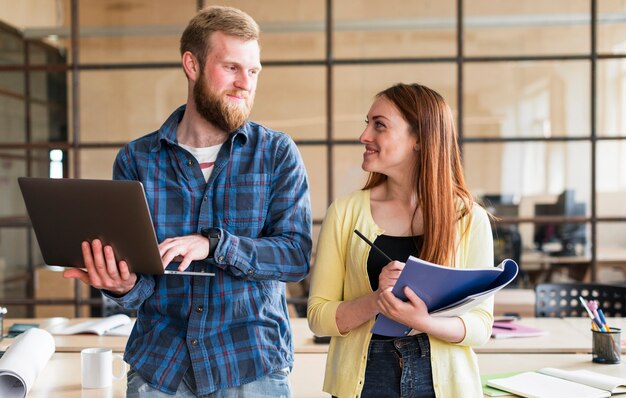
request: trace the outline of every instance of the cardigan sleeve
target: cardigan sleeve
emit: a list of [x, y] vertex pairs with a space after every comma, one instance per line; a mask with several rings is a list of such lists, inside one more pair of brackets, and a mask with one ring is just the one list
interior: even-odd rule
[[[461, 240], [461, 245], [459, 249], [464, 255], [465, 259], [463, 262], [465, 267], [470, 268], [482, 268], [493, 267], [494, 263], [493, 236], [492, 238], [491, 226], [487, 212], [476, 204], [472, 212], [472, 219], [468, 230], [465, 235]], [[492, 297], [460, 316], [465, 326], [466, 334], [464, 339], [459, 344], [463, 345], [474, 346], [483, 345], [489, 340], [491, 333], [493, 321], [493, 308], [494, 298]]]
[[307, 315], [310, 329], [317, 335], [326, 336], [342, 336], [336, 324], [336, 315], [337, 309], [344, 297], [344, 283], [346, 271], [346, 256], [347, 238], [342, 232], [343, 219], [339, 214], [336, 203], [332, 203], [327, 212], [319, 236], [315, 261], [312, 269], [310, 291], [308, 301]]

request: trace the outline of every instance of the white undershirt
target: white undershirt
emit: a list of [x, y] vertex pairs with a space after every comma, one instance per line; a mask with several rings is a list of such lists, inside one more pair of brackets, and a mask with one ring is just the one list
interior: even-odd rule
[[223, 144], [220, 144], [213, 146], [198, 148], [185, 145], [179, 143], [180, 146], [189, 152], [195, 157], [199, 164], [206, 182], [209, 178], [213, 170], [216, 159], [219, 151]]

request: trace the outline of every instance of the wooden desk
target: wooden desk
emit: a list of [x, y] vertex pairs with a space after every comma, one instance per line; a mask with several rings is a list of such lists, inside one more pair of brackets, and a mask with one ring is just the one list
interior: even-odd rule
[[[35, 382], [33, 388], [28, 395], [28, 398], [121, 398], [126, 396], [126, 378], [114, 382], [112, 387], [104, 389], [82, 389], [81, 384], [80, 353], [55, 353]], [[290, 378], [290, 383], [294, 398], [326, 398], [330, 396], [321, 391], [326, 355], [305, 355], [304, 358], [297, 356], [295, 366]]]
[[[83, 390], [80, 385], [80, 355], [76, 353], [55, 353], [38, 378], [28, 397], [33, 398], [110, 398], [125, 397], [126, 380], [115, 381], [111, 388], [105, 389]], [[590, 354], [496, 354], [480, 353], [478, 358], [481, 374], [494, 374], [512, 372], [530, 371], [549, 366], [568, 370], [585, 369], [610, 375], [622, 377], [626, 371], [626, 363], [615, 365], [604, 365], [592, 363]], [[290, 380], [294, 398], [329, 398], [328, 394], [321, 392], [321, 384], [324, 372], [325, 354], [301, 354], [297, 358]]]
[[47, 398], [51, 397], [60, 398], [114, 398], [126, 396], [126, 379], [125, 377], [118, 381], [113, 381], [113, 386], [105, 389], [82, 389], [81, 382], [80, 353], [55, 353], [36, 380], [34, 385], [27, 398]]
[[[115, 352], [124, 352], [127, 340], [127, 336], [98, 336], [93, 334], [67, 335], [55, 335], [56, 352], [80, 352], [83, 348], [90, 347], [105, 347], [110, 348]], [[326, 353], [328, 350], [328, 344], [315, 344], [313, 341], [313, 335], [308, 326], [307, 318], [291, 318], [291, 322], [293, 330], [293, 338], [294, 348], [296, 353]], [[15, 323], [37, 323], [41, 328], [46, 329], [58, 324], [59, 320], [55, 320], [51, 318], [42, 319], [38, 318], [29, 319], [23, 318], [17, 318], [15, 319], [5, 319], [3, 334], [6, 334], [10, 326]], [[78, 318], [67, 321], [70, 325], [83, 321], [89, 320], [89, 318]], [[12, 340], [6, 338], [3, 342], [4, 346]]]
[[[542, 329], [549, 333], [545, 336], [503, 339], [490, 339], [486, 345], [474, 348], [477, 353], [566, 353], [591, 353], [592, 337], [589, 318], [522, 318], [519, 322], [525, 325]], [[626, 318], [608, 318], [609, 325], [623, 329], [626, 325]], [[622, 343], [622, 352], [626, 354], [626, 346]], [[623, 333], [622, 340], [625, 337]]]
[[[43, 372], [37, 380], [29, 398], [49, 397], [70, 398], [106, 398], [125, 397], [126, 382], [125, 378], [115, 383], [112, 389], [81, 390], [80, 381], [80, 350], [87, 347], [108, 347], [117, 352], [124, 352], [127, 337], [86, 335], [55, 336], [56, 352], [46, 366]], [[292, 322], [295, 353], [294, 367], [290, 376], [290, 382], [294, 398], [326, 398], [330, 396], [322, 392], [325, 365], [328, 348], [328, 344], [314, 344], [313, 339], [313, 333], [309, 330], [306, 318], [293, 318]], [[60, 320], [50, 319], [6, 319], [4, 327], [5, 334], [12, 323], [37, 323], [44, 329], [55, 324]], [[6, 348], [13, 339], [4, 339], [0, 345], [0, 349]], [[88, 319], [74, 319], [69, 323], [75, 323]]]
[[[549, 333], [544, 336], [502, 339], [491, 339], [483, 346], [473, 348], [476, 353], [532, 353], [536, 354], [549, 353], [566, 353], [570, 354], [581, 353], [590, 353], [592, 341], [590, 326], [590, 320], [586, 318], [522, 318], [519, 322], [525, 325], [545, 330]], [[296, 354], [326, 354], [329, 346], [325, 344], [314, 344], [313, 339], [313, 334], [308, 328], [308, 324], [305, 318], [295, 318], [291, 320], [294, 333], [294, 345]], [[626, 318], [608, 318], [611, 326], [619, 327], [626, 331]], [[626, 353], [626, 346], [622, 345], [622, 352]], [[621, 337], [626, 338], [626, 334]]]
[[591, 338], [587, 338], [583, 331], [573, 327], [563, 319], [559, 318], [523, 318], [517, 322], [525, 325], [541, 329], [546, 331], [548, 335], [532, 337], [501, 339], [495, 339], [491, 338], [484, 346], [475, 347], [475, 352], [480, 353], [582, 353], [591, 352]]
[[[80, 356], [76, 353], [56, 353], [47, 364], [28, 396], [30, 398], [45, 398], [49, 397], [68, 398], [110, 398], [125, 397], [126, 380], [115, 381], [111, 388], [103, 389], [82, 389], [80, 383]], [[481, 374], [494, 374], [507, 372], [536, 370], [540, 367], [550, 366], [565, 369], [586, 369], [621, 377], [626, 370], [625, 364], [611, 366], [592, 364], [590, 355], [551, 354], [546, 355], [516, 354], [512, 357], [501, 354], [479, 354], [478, 358]], [[330, 397], [321, 391], [326, 355], [305, 355], [297, 358], [292, 375], [290, 379], [294, 398]]]
[[[605, 365], [591, 363], [591, 349], [592, 339], [590, 330], [590, 320], [586, 318], [525, 318], [518, 322], [548, 331], [548, 335], [527, 338], [492, 339], [484, 346], [475, 348], [478, 357], [481, 374], [492, 374], [519, 371], [528, 371], [549, 366], [565, 369], [586, 369], [622, 377], [626, 369], [626, 365]], [[292, 387], [294, 391], [294, 397], [329, 397], [321, 391], [328, 348], [327, 344], [314, 344], [313, 335], [305, 318], [293, 318], [291, 321], [294, 333], [295, 361], [292, 376]], [[609, 318], [609, 324], [626, 330], [626, 318]], [[307, 391], [302, 395], [295, 395], [296, 389], [300, 387], [299, 383], [303, 383], [301, 391]], [[622, 352], [626, 355], [626, 346], [622, 343]]]
[[[492, 339], [484, 346], [475, 348], [483, 374], [530, 370], [546, 366], [571, 367], [576, 368], [585, 364], [602, 369], [616, 366], [591, 364], [591, 341], [590, 322], [588, 318], [524, 318], [520, 322], [529, 326], [537, 327], [548, 331], [548, 336], [504, 339]], [[80, 390], [80, 357], [77, 351], [88, 346], [111, 347], [120, 352], [124, 349], [126, 337], [79, 335], [77, 336], [55, 336], [57, 351], [36, 383], [35, 388], [29, 397], [79, 397], [84, 398], [117, 396], [119, 390], [123, 396], [126, 381], [122, 380], [116, 383], [110, 394], [104, 390]], [[329, 396], [321, 391], [328, 348], [328, 344], [315, 344], [306, 318], [291, 318], [295, 355], [294, 367], [290, 379], [295, 398], [320, 398]], [[609, 325], [626, 329], [626, 318], [609, 318]], [[48, 321], [41, 319], [17, 319], [6, 322], [5, 329], [11, 322], [33, 322], [45, 326]], [[626, 347], [622, 344], [622, 352], [626, 354]], [[623, 371], [623, 364], [617, 367]]]
[[[526, 325], [546, 330], [548, 334], [544, 336], [522, 338], [500, 339], [490, 339], [486, 345], [474, 349], [478, 353], [591, 353], [591, 339], [590, 322], [588, 318], [522, 318], [519, 322]], [[86, 335], [55, 336], [56, 352], [78, 352], [86, 347], [106, 347], [111, 348], [116, 352], [123, 352], [127, 341], [127, 337]], [[308, 327], [307, 318], [292, 318], [291, 322], [293, 330], [293, 341], [296, 354], [326, 354], [328, 350], [328, 344], [314, 344], [313, 339], [313, 334]], [[22, 322], [39, 323], [44, 329], [49, 322], [44, 319], [16, 319], [5, 321], [5, 330], [14, 322]], [[620, 328], [625, 331], [621, 338], [626, 339], [626, 318], [609, 318], [609, 325]], [[2, 345], [6, 346], [11, 340], [6, 338]], [[81, 321], [85, 319], [78, 319], [71, 322]]]

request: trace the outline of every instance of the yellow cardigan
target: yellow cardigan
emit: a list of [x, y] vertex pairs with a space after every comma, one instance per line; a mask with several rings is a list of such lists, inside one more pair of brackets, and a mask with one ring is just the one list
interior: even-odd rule
[[[319, 237], [308, 302], [308, 320], [311, 330], [318, 335], [332, 336], [327, 362], [323, 390], [340, 398], [360, 397], [364, 379], [368, 346], [371, 338], [370, 330], [374, 322], [373, 318], [359, 327], [343, 335], [338, 330], [335, 317], [338, 306], [344, 300], [352, 300], [372, 292], [368, 277], [366, 265], [370, 247], [352, 232], [356, 228], [372, 241], [385, 232], [373, 220], [370, 207], [370, 190], [354, 192], [348, 196], [334, 202], [328, 209]], [[466, 336], [459, 344], [448, 343], [429, 336], [434, 388], [437, 397], [483, 397], [477, 359], [471, 347], [486, 343], [490, 336], [493, 319], [493, 298], [460, 316], [466, 327]], [[455, 266], [462, 268], [493, 267], [493, 242], [490, 223], [486, 212], [477, 204], [473, 209], [469, 229], [457, 246]], [[458, 222], [457, 235], [465, 229], [468, 217]]]

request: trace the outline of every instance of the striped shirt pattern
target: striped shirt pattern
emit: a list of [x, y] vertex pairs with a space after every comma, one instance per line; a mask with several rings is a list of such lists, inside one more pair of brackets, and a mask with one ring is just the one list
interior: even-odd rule
[[[111, 297], [125, 308], [138, 309], [138, 318], [127, 345], [124, 358], [151, 386], [165, 392], [174, 393], [185, 374], [191, 370], [195, 380], [197, 394], [201, 395], [251, 382], [277, 370], [292, 366], [293, 346], [285, 296], [285, 282], [301, 281], [308, 273], [311, 250], [311, 215], [308, 183], [304, 165], [294, 142], [286, 135], [249, 122], [231, 134], [220, 150], [208, 183], [204, 178], [197, 160], [177, 144], [176, 129], [186, 109], [183, 105], [171, 115], [159, 130], [129, 143], [118, 152], [113, 171], [114, 179], [133, 179], [143, 183], [158, 240], [197, 233], [203, 228], [214, 227], [222, 229], [222, 237], [212, 259], [192, 262], [189, 270], [215, 272], [216, 277], [166, 276], [139, 275], [136, 286], [123, 297]], [[173, 263], [167, 268], [174, 268], [179, 264]]]
[[186, 150], [195, 157], [198, 162], [204, 177], [207, 182], [211, 174], [218, 154], [222, 144], [206, 147], [193, 147], [185, 145], [179, 143], [179, 146]]

